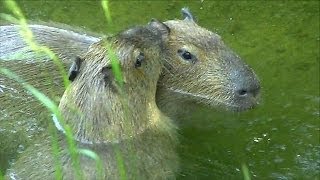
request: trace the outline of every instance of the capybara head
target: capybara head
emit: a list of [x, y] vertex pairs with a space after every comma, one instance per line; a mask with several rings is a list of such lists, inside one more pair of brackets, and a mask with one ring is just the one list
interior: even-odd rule
[[[83, 143], [98, 143], [114, 141], [127, 138], [143, 131], [149, 124], [150, 116], [154, 116], [148, 112], [157, 113], [157, 108], [155, 102], [155, 97], [158, 80], [163, 66], [160, 56], [163, 49], [163, 43], [169, 34], [169, 30], [161, 23], [154, 23], [146, 26], [133, 28], [125, 31], [115, 36], [100, 41], [90, 46], [87, 53], [82, 58], [77, 58], [71, 67], [69, 73], [69, 78], [72, 82], [61, 99], [59, 107], [65, 120], [71, 127], [75, 133], [76, 139]], [[122, 81], [117, 77], [111, 64], [114, 57], [118, 58], [122, 76]], [[127, 128], [131, 129], [128, 132]]]
[[163, 54], [165, 61], [165, 67], [160, 80], [160, 86], [166, 90], [171, 95], [160, 95], [161, 97], [168, 96], [180, 99], [191, 100], [194, 102], [208, 105], [211, 107], [222, 107], [226, 109], [238, 111], [248, 109], [253, 107], [257, 104], [260, 87], [258, 78], [250, 67], [243, 62], [240, 57], [236, 54], [224, 44], [220, 36], [206, 29], [198, 26], [188, 9], [183, 8], [182, 13], [185, 19], [183, 20], [172, 20], [164, 22], [170, 30], [166, 53]]

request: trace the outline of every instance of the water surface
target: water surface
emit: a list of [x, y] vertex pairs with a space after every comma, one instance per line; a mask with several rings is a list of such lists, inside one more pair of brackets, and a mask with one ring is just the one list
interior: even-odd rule
[[[111, 1], [110, 7], [114, 25], [108, 28], [99, 2], [83, 1], [22, 1], [18, 3], [29, 20], [36, 22], [42, 21], [62, 23], [100, 33], [114, 33], [131, 26], [149, 22], [153, 17], [163, 21], [180, 17], [180, 9], [187, 5], [196, 17], [198, 24], [221, 35], [227, 45], [240, 55], [255, 71], [261, 80], [262, 88], [262, 102], [258, 108], [244, 113], [233, 113], [199, 107], [195, 108], [193, 115], [182, 118], [183, 122], [179, 131], [181, 144], [178, 148], [182, 163], [180, 179], [242, 179], [241, 165], [246, 163], [253, 179], [318, 179], [320, 159], [319, 130], [319, 49], [319, 1], [208, 1], [204, 0], [191, 2], [175, 1]], [[15, 121], [8, 121], [2, 115], [0, 131], [0, 161], [3, 172], [8, 165], [8, 161], [12, 160], [17, 154], [16, 150], [20, 151], [29, 145], [25, 142], [25, 138], [33, 138], [44, 129], [37, 127], [34, 118]], [[12, 126], [22, 128], [29, 127], [30, 137], [21, 137], [19, 132], [12, 132]], [[0, 12], [8, 12], [4, 6], [0, 6]]]

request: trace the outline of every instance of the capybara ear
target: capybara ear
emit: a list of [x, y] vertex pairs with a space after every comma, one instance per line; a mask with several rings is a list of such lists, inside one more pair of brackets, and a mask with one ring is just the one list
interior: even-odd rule
[[187, 7], [185, 7], [181, 9], [182, 17], [183, 15], [184, 20], [189, 21], [195, 22], [194, 16], [192, 14]]
[[102, 67], [100, 71], [102, 75], [104, 82], [106, 88], [108, 86], [112, 88], [113, 91], [114, 89], [114, 75], [112, 70], [112, 66], [111, 65], [107, 65], [107, 66]]
[[69, 72], [68, 77], [70, 81], [73, 81], [75, 79], [79, 72], [80, 68], [80, 66], [83, 60], [79, 57], [77, 56], [71, 66], [69, 70]]
[[112, 78], [110, 78], [113, 74], [111, 65], [107, 65], [109, 66], [105, 66], [101, 68], [101, 73], [103, 74], [105, 82], [106, 81], [109, 79], [109, 80]]
[[149, 27], [151, 27], [161, 33], [162, 37], [167, 37], [170, 33], [170, 28], [165, 24], [161, 22], [156, 19], [152, 19], [148, 24]]

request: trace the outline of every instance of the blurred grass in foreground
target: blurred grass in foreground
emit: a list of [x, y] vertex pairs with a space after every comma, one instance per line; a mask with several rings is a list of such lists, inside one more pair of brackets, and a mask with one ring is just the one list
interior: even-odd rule
[[[57, 105], [49, 98], [31, 85], [27, 83], [22, 79], [8, 69], [2, 68], [0, 66], [0, 73], [1, 73], [19, 83], [22, 87], [28, 91], [40, 102], [52, 113], [55, 115], [59, 122], [63, 126], [67, 138], [68, 146], [72, 161], [77, 163], [72, 163], [76, 172], [78, 179], [83, 179], [82, 173], [78, 159], [78, 155], [79, 153], [89, 157], [95, 160], [97, 165], [98, 173], [101, 177], [102, 173], [102, 163], [100, 159], [97, 154], [89, 150], [85, 149], [78, 149], [74, 140], [70, 127], [66, 125], [60, 112]], [[3, 3], [16, 17], [6, 14], [1, 14], [2, 18], [10, 22], [15, 23], [20, 25], [20, 33], [23, 38], [27, 44], [36, 54], [45, 54], [49, 56], [54, 62], [57, 66], [62, 76], [65, 87], [68, 87], [70, 83], [68, 79], [67, 74], [64, 68], [63, 64], [51, 50], [47, 47], [38, 45], [34, 40], [32, 32], [29, 28], [26, 19], [17, 4], [12, 0], [5, 0]], [[56, 179], [62, 179], [62, 166], [59, 160], [59, 151], [58, 138], [55, 130], [53, 134], [51, 131], [53, 153], [55, 161], [55, 175]], [[2, 176], [0, 173], [0, 179]]]
[[243, 163], [241, 167], [243, 175], [243, 179], [246, 180], [251, 180], [250, 175], [249, 169], [248, 169], [247, 165]]

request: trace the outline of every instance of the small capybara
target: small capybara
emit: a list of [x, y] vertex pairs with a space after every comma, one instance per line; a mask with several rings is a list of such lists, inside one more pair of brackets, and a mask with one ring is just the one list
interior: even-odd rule
[[[82, 57], [77, 57], [70, 70], [69, 78], [73, 81], [64, 93], [59, 104], [59, 109], [66, 123], [71, 128], [77, 148], [90, 149], [98, 155], [102, 163], [102, 169], [98, 169], [94, 160], [82, 154], [77, 154], [78, 159], [74, 160], [69, 148], [68, 143], [64, 134], [65, 130], [61, 129], [59, 140], [60, 146], [58, 160], [61, 165], [61, 179], [120, 179], [124, 178], [129, 179], [174, 179], [178, 166], [178, 159], [175, 150], [177, 142], [175, 124], [157, 108], [155, 99], [157, 84], [162, 68], [161, 56], [169, 31], [165, 25], [159, 22], [153, 22], [146, 26], [129, 29], [113, 37], [107, 38], [91, 45], [87, 53]], [[43, 135], [37, 143], [27, 149], [7, 173], [7, 178], [16, 179], [55, 179], [57, 170], [50, 135]], [[112, 71], [109, 45], [113, 49], [119, 59], [123, 78], [123, 84], [115, 76]], [[78, 171], [74, 168], [75, 164], [79, 164]], [[117, 156], [121, 156], [122, 162], [118, 161]]]

